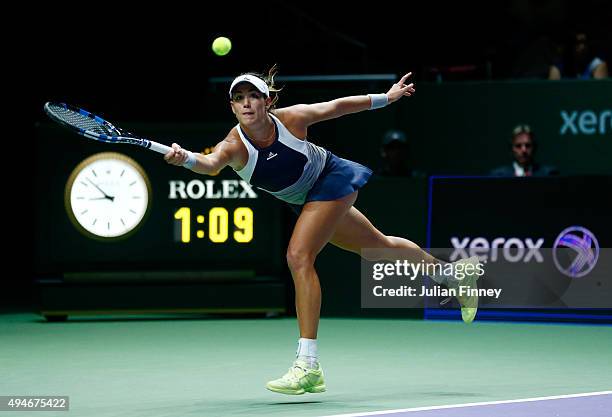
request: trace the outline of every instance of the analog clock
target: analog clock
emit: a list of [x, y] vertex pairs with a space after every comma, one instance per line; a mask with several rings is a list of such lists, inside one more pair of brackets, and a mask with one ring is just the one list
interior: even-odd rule
[[76, 228], [90, 238], [101, 240], [115, 240], [127, 237], [134, 232], [144, 220], [149, 209], [151, 197], [151, 188], [149, 179], [140, 165], [132, 159], [122, 154], [113, 152], [106, 152], [93, 155], [82, 161], [72, 172], [66, 185], [65, 194], [65, 205], [69, 217]]

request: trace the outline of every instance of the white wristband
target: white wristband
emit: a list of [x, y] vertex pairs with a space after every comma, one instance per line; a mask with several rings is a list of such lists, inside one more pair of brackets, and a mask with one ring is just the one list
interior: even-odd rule
[[195, 154], [189, 151], [186, 151], [188, 156], [187, 160], [184, 162], [182, 166], [189, 169], [192, 169], [195, 165], [197, 161]]
[[388, 98], [387, 94], [382, 93], [384, 94], [368, 94], [369, 99], [370, 97], [371, 103], [370, 110], [372, 110], [384, 107], [389, 104], [388, 103]]

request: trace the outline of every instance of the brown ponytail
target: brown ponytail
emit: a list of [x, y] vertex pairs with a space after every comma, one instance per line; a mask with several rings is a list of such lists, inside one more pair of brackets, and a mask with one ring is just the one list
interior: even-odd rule
[[279, 99], [278, 93], [283, 89], [281, 88], [277, 88], [274, 82], [274, 78], [278, 72], [278, 68], [275, 63], [267, 72], [267, 76], [260, 73], [252, 72], [248, 72], [241, 75], [252, 75], [257, 77], [263, 80], [268, 86], [270, 93], [270, 97], [272, 100], [270, 105], [269, 110], [274, 110], [275, 106]]

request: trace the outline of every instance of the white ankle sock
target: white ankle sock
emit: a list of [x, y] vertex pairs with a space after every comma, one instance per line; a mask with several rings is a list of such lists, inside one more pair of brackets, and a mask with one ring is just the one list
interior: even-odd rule
[[309, 367], [314, 368], [318, 367], [318, 359], [317, 344], [317, 340], [315, 339], [300, 338], [298, 341], [298, 346], [296, 354], [297, 359], [301, 360], [307, 363]]

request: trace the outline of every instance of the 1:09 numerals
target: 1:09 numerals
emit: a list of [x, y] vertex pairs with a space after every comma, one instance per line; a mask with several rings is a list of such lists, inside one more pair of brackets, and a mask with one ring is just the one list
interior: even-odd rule
[[[196, 220], [196, 237], [201, 239], [207, 236], [210, 241], [214, 243], [224, 243], [229, 239], [230, 235], [229, 225], [230, 223], [230, 213], [225, 207], [212, 207], [207, 216], [201, 215], [197, 215]], [[251, 208], [247, 207], [239, 207], [234, 210], [231, 216], [234, 230], [232, 234], [233, 240], [239, 243], [249, 243], [253, 238], [253, 212]], [[189, 243], [192, 238], [192, 215], [190, 207], [180, 207], [174, 214], [174, 219], [180, 221], [180, 241], [184, 243]], [[206, 232], [204, 224], [206, 220], [208, 226]]]

